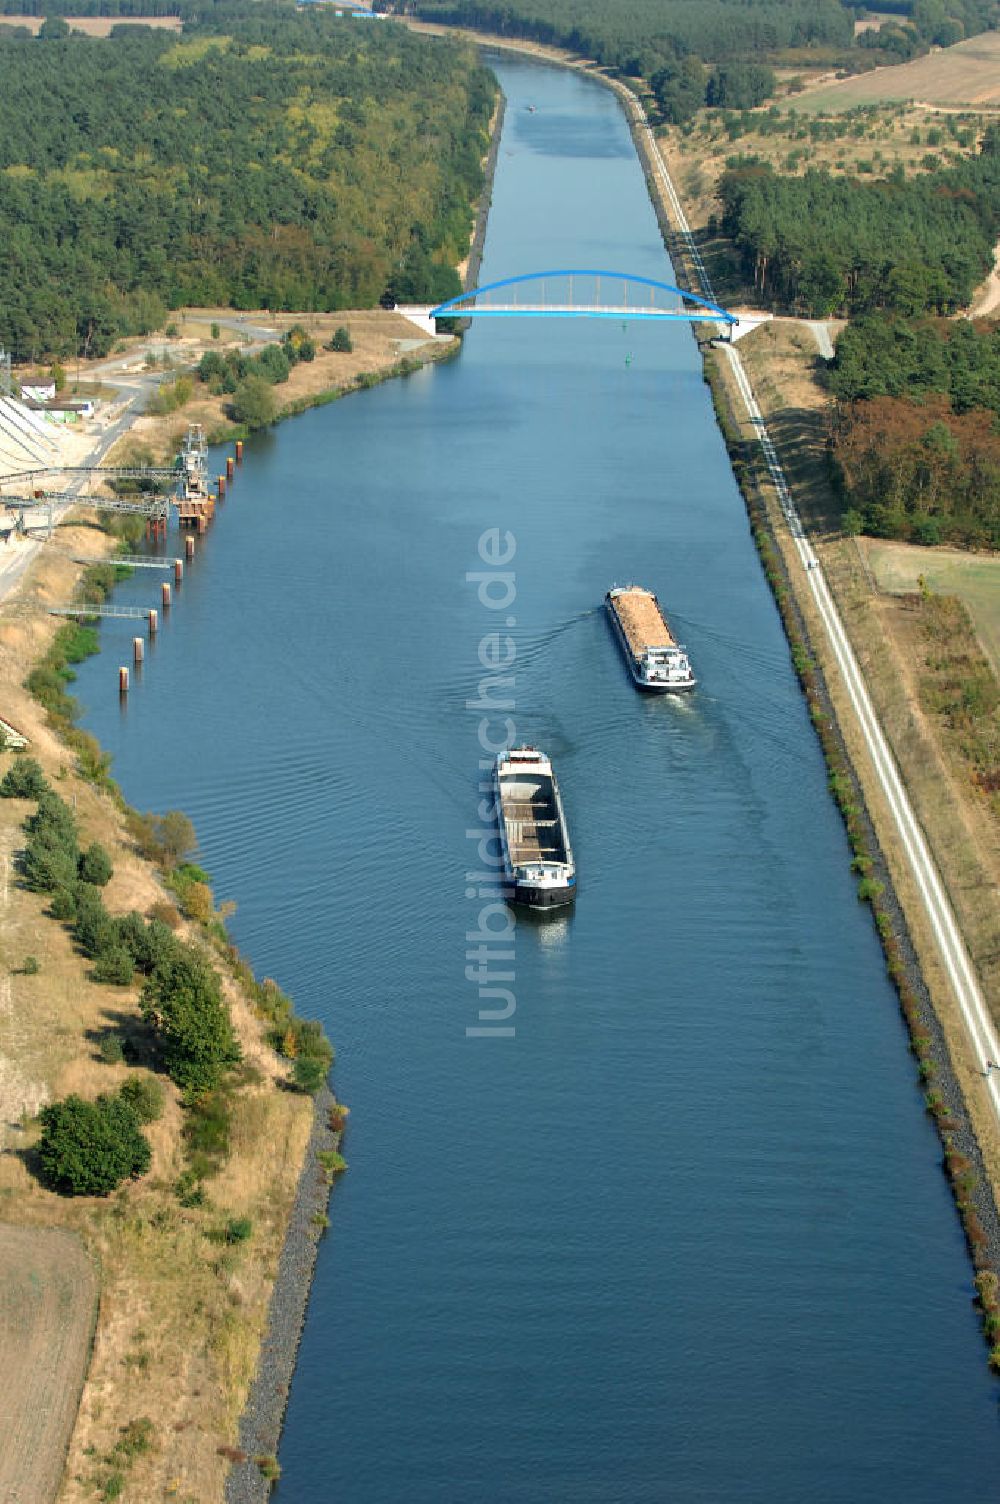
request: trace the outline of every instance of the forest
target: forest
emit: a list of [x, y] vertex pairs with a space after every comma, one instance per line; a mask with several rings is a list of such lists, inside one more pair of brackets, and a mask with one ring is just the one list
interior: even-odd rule
[[844, 500], [847, 529], [926, 544], [950, 543], [968, 547], [1000, 547], [1000, 325], [938, 319], [909, 320], [882, 314], [861, 318], [841, 332], [826, 381], [838, 400], [832, 431], [831, 457]]
[[423, 39], [392, 23], [369, 26], [323, 14], [219, 6], [181, 36], [134, 26], [115, 28], [109, 37], [0, 35], [0, 341], [18, 360], [106, 353], [121, 335], [144, 332], [162, 322], [167, 309], [192, 304], [316, 311], [374, 305], [388, 292], [402, 300], [434, 301], [461, 290], [455, 267], [467, 251], [496, 85], [467, 44]]
[[853, 36], [854, 8], [833, 0], [651, 0], [612, 5], [603, 0], [375, 0], [376, 9], [406, 10], [425, 19], [566, 47], [621, 73], [647, 80], [664, 121], [681, 124], [705, 104], [740, 108], [757, 104], [773, 92], [773, 76], [767, 92], [755, 97], [743, 92], [719, 98], [717, 63], [747, 68], [781, 60], [780, 54], [791, 49], [822, 50], [826, 65], [861, 69], [897, 62], [990, 28], [1000, 20], [998, 0], [896, 0], [884, 8], [894, 17], [879, 29]]
[[827, 385], [842, 403], [884, 396], [920, 398], [925, 392], [948, 396], [956, 412], [987, 408], [1000, 416], [1000, 325], [936, 319], [907, 320], [882, 314], [866, 316], [847, 326], [837, 339], [836, 355], [827, 372]]
[[843, 491], [846, 530], [925, 544], [950, 543], [966, 547], [1000, 547], [1000, 435], [992, 413], [974, 410], [956, 414], [945, 396], [930, 396], [921, 402], [892, 397], [877, 397], [840, 408], [832, 436], [832, 459]]
[[857, 39], [858, 48], [883, 54], [878, 59], [879, 64], [905, 61], [926, 51], [932, 46], [945, 47], [996, 26], [1000, 17], [995, 0], [890, 0], [889, 4], [879, 5], [879, 10], [892, 17], [878, 29], [865, 31]]
[[[569, 48], [623, 74], [648, 80], [664, 117], [679, 122], [707, 103], [724, 103], [720, 98], [709, 99], [709, 84], [714, 75], [703, 63], [746, 63], [790, 47], [831, 46], [841, 49], [852, 45], [853, 15], [837, 0], [631, 0], [628, 5], [609, 5], [598, 0], [514, 0], [508, 4], [487, 0], [382, 0], [383, 8], [406, 9], [422, 18]], [[760, 100], [730, 97], [724, 102], [738, 106]]]
[[975, 286], [989, 272], [1000, 223], [1000, 128], [989, 129], [979, 152], [954, 167], [906, 178], [901, 170], [882, 180], [835, 179], [827, 170], [809, 170], [802, 178], [776, 174], [771, 167], [749, 159], [725, 172], [718, 187], [723, 206], [722, 227], [740, 253], [743, 274], [763, 304], [822, 318], [837, 314], [859, 315], [877, 309], [891, 309], [905, 315], [950, 312], [967, 303]]

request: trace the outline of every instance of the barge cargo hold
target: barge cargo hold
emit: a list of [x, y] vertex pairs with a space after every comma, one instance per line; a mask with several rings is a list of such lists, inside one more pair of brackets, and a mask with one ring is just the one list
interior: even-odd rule
[[677, 643], [670, 630], [656, 596], [650, 591], [634, 585], [609, 589], [604, 600], [636, 685], [646, 692], [661, 693], [691, 690], [696, 683], [685, 647]]
[[499, 754], [495, 763], [494, 778], [498, 824], [509, 900], [538, 908], [551, 908], [572, 903], [576, 894], [576, 873], [558, 785], [549, 759], [535, 748], [523, 747]]

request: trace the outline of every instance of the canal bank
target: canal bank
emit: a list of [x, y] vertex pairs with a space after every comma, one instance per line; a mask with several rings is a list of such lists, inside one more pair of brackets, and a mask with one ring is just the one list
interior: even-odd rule
[[[473, 328], [457, 361], [303, 417], [252, 442], [236, 500], [218, 518], [147, 678], [122, 719], [106, 702], [96, 661], [83, 667], [79, 690], [133, 800], [185, 798], [221, 891], [239, 897], [233, 934], [263, 972], [279, 975], [338, 1040], [338, 1085], [355, 1110], [350, 1173], [338, 1189], [332, 1235], [322, 1241], [281, 1450], [282, 1485], [294, 1497], [532, 1500], [588, 1489], [594, 1497], [660, 1498], [665, 1477], [681, 1498], [795, 1500], [821, 1485], [826, 1498], [967, 1491], [995, 1464], [994, 1391], [981, 1360], [966, 1259], [869, 921], [858, 908], [821, 762], [689, 338], [628, 328]], [[516, 1038], [508, 1046], [465, 1037], [476, 1007], [463, 973], [477, 906], [465, 896], [478, 750], [474, 713], [483, 612], [469, 583], [483, 530], [496, 525], [516, 538], [517, 731], [556, 757], [584, 886], [568, 923], [516, 930]], [[503, 64], [509, 104], [482, 277], [582, 260], [664, 277], [661, 241], [618, 105], [579, 78]], [[616, 575], [654, 585], [690, 650], [701, 686], [687, 709], [641, 701], [625, 674], [599, 605]], [[417, 852], [426, 882], [386, 884]], [[358, 630], [358, 601], [393, 601]], [[274, 530], [274, 496], [295, 496]], [[580, 1152], [600, 1121], [600, 1156]]]
[[[858, 700], [845, 688], [843, 667], [827, 642], [831, 635], [812, 599], [817, 577], [809, 578], [760, 450], [760, 433], [747, 414], [735, 417], [743, 402], [733, 371], [740, 366], [740, 382], [750, 390], [737, 353], [728, 363], [712, 345], [716, 326], [704, 325], [699, 341], [719, 420], [747, 506], [762, 560], [784, 619], [793, 656], [830, 769], [831, 789], [842, 809], [851, 845], [852, 871], [860, 873], [859, 897], [870, 906], [907, 1027], [928, 1109], [941, 1135], [944, 1163], [975, 1268], [996, 1277], [1000, 1262], [998, 1097], [988, 1065], [998, 1052], [987, 1003], [948, 901], [971, 879], [942, 837], [936, 806], [919, 806], [934, 852], [928, 861], [913, 848], [923, 842], [902, 787], [895, 795], [870, 754], [871, 736], [862, 729]], [[580, 70], [613, 90], [621, 100], [668, 253], [687, 275], [680, 278], [714, 303], [715, 295], [677, 192], [638, 97], [630, 87], [574, 55], [508, 39], [480, 37], [482, 45]], [[1000, 1368], [995, 1298], [980, 1299], [992, 1367]], [[892, 745], [906, 777], [915, 773], [912, 746], [896, 737]], [[858, 627], [856, 611], [851, 626], [855, 652], [868, 659], [876, 645]], [[861, 808], [865, 829], [862, 836], [852, 829], [852, 813]], [[829, 581], [841, 611], [852, 603]], [[882, 695], [877, 701], [880, 715], [892, 711]], [[939, 862], [948, 888], [940, 887], [935, 865]], [[980, 950], [989, 937], [976, 930]], [[977, 869], [972, 880], [990, 881]]]
[[[177, 1090], [159, 1073], [160, 1110], [145, 1128], [154, 1153], [149, 1175], [109, 1196], [62, 1196], [42, 1187], [37, 1172], [37, 1108], [75, 1093], [90, 1101], [129, 1082], [147, 1083], [159, 1063], [139, 1013], [138, 987], [109, 983], [54, 912], [51, 893], [30, 890], [20, 870], [24, 822], [33, 807], [18, 799], [0, 799], [0, 867], [3, 873], [3, 931], [6, 966], [0, 1013], [0, 1095], [4, 1104], [0, 1188], [5, 1218], [27, 1229], [59, 1226], [77, 1232], [100, 1271], [100, 1308], [80, 1405], [58, 1447], [55, 1474], [66, 1464], [61, 1496], [69, 1501], [123, 1486], [152, 1498], [178, 1481], [191, 1498], [220, 1499], [228, 1464], [220, 1449], [232, 1439], [252, 1373], [311, 1120], [311, 1102], [286, 1088], [288, 1073], [269, 1046], [253, 978], [180, 911], [181, 901], [164, 868], [139, 854], [129, 812], [107, 785], [99, 748], [75, 739], [68, 746], [24, 684], [26, 672], [65, 689], [65, 678], [48, 656], [58, 623], [44, 613], [53, 600], [70, 599], [82, 571], [73, 554], [95, 555], [111, 545], [90, 527], [62, 525], [60, 549], [40, 548], [0, 629], [0, 682], [5, 712], [30, 739], [26, 754], [39, 761], [52, 789], [70, 810], [82, 843], [95, 842], [110, 856], [111, 878], [101, 894], [110, 915], [154, 915], [214, 964], [242, 1051], [243, 1063], [214, 1122], [226, 1149], [214, 1138], [196, 1168], [188, 1133], [197, 1114], [181, 1110]], [[41, 1435], [32, 1466], [47, 1472], [49, 1438]], [[11, 1370], [11, 1385], [29, 1391], [29, 1381]], [[73, 654], [88, 650], [87, 634], [78, 634]]]
[[[1000, 1053], [975, 972], [931, 858], [913, 848], [907, 829], [923, 844], [904, 790], [880, 769], [872, 739], [880, 740], [887, 769], [892, 757], [877, 721], [865, 731], [859, 696], [845, 686], [849, 671], [859, 672], [831, 600], [831, 624], [816, 609], [819, 560], [807, 544], [774, 449], [766, 462], [761, 440], [771, 443], [737, 349], [723, 350], [706, 324], [699, 342], [716, 412], [747, 507], [762, 564], [782, 615], [794, 663], [830, 772], [830, 789], [845, 821], [860, 901], [869, 904], [908, 1033], [927, 1107], [941, 1138], [943, 1162], [976, 1274], [977, 1301], [993, 1370], [1000, 1370], [996, 1284], [1000, 1267], [1000, 1218], [998, 1214], [997, 1095], [990, 1078], [991, 1062]], [[640, 103], [630, 88], [612, 83], [623, 100], [669, 254], [685, 267], [690, 284], [714, 303], [715, 294], [673, 182]]]

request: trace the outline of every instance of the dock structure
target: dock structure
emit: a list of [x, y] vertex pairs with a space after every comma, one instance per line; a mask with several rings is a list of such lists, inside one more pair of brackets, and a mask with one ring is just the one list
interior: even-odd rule
[[177, 502], [179, 524], [183, 527], [193, 527], [203, 532], [207, 523], [213, 519], [215, 508], [215, 498], [209, 495], [204, 497], [182, 496]]
[[46, 607], [48, 614], [85, 619], [96, 618], [107, 619], [114, 618], [136, 620], [147, 620], [151, 614], [149, 608], [133, 606], [116, 606], [104, 604], [99, 605], [79, 602]]
[[36, 489], [30, 496], [0, 495], [0, 506], [18, 513], [18, 527], [21, 532], [27, 531], [26, 514], [42, 508], [46, 514], [47, 534], [50, 539], [54, 533], [56, 508], [79, 507], [116, 514], [142, 516], [150, 527], [165, 533], [169, 510], [169, 498], [159, 493], [141, 494], [130, 499], [108, 496], [79, 495], [69, 492], [51, 492]]
[[75, 554], [72, 557], [73, 562], [86, 565], [98, 565], [109, 564], [126, 566], [130, 568], [146, 568], [155, 570], [172, 571], [176, 573], [177, 567], [182, 561], [174, 557], [152, 558], [146, 556], [116, 555], [108, 556], [87, 556]]
[[189, 428], [177, 461], [178, 490], [176, 498], [179, 524], [183, 527], [193, 527], [203, 532], [214, 515], [216, 498], [208, 486], [208, 449], [202, 425], [193, 424]]
[[[46, 466], [0, 474], [0, 505], [20, 512], [20, 530], [24, 530], [24, 510], [41, 505], [48, 507], [48, 529], [50, 537], [55, 524], [55, 507], [77, 505], [114, 513], [145, 516], [153, 535], [165, 534], [170, 505], [176, 506], [180, 525], [204, 532], [226, 490], [234, 464], [230, 460], [225, 476], [219, 475], [217, 493], [209, 486], [207, 441], [201, 424], [191, 424], [173, 466], [128, 465], [124, 466], [77, 465]], [[50, 489], [57, 478], [79, 477], [82, 483], [98, 483], [111, 492], [121, 488], [121, 495], [83, 493]], [[237, 444], [237, 458], [241, 457], [242, 444]]]

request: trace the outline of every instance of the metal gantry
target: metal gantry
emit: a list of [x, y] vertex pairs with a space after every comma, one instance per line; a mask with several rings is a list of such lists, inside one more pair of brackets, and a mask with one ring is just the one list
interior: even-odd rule
[[176, 467], [136, 466], [110, 467], [79, 465], [49, 466], [0, 475], [0, 489], [8, 485], [22, 485], [45, 477], [71, 475], [78, 475], [85, 478], [96, 477], [109, 485], [117, 481], [144, 481], [151, 482], [168, 480], [175, 485], [180, 477]]
[[140, 516], [152, 522], [165, 524], [168, 518], [170, 502], [168, 497], [157, 493], [141, 495], [136, 499], [127, 500], [117, 497], [82, 495], [71, 493], [37, 491], [31, 496], [0, 496], [0, 504], [7, 509], [19, 512], [21, 531], [25, 528], [24, 515], [26, 511], [43, 508], [47, 511], [47, 531], [51, 539], [55, 525], [55, 510], [57, 506], [75, 506], [122, 515]]

